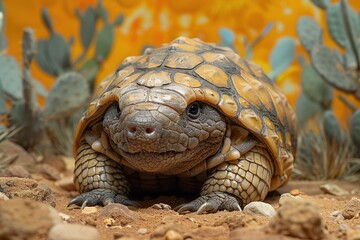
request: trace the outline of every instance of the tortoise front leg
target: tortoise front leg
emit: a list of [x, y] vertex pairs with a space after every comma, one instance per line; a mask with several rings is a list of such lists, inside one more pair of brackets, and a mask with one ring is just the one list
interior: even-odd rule
[[242, 156], [237, 160], [233, 162], [225, 162], [216, 167], [204, 184], [199, 198], [189, 203], [182, 205], [177, 208], [179, 213], [197, 211], [199, 214], [207, 212], [215, 212], [219, 210], [229, 210], [227, 211], [241, 210], [240, 205], [245, 205], [252, 201], [259, 201], [264, 200], [270, 188], [271, 179], [273, 174], [274, 168], [271, 157], [266, 149], [262, 147], [256, 146]]
[[91, 147], [88, 143], [84, 142], [78, 149], [75, 165], [74, 180], [76, 187], [81, 194], [74, 198], [69, 202], [68, 206], [75, 204], [83, 207], [97, 205], [106, 205], [113, 202], [120, 203], [127, 205], [137, 205], [136, 203], [128, 199], [129, 189], [128, 181], [123, 173], [122, 166], [105, 155], [94, 150]]

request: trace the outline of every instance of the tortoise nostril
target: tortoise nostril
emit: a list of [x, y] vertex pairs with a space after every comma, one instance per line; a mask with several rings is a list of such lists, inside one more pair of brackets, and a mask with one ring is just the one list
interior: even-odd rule
[[155, 130], [153, 127], [149, 127], [147, 128], [146, 129], [146, 133], [149, 134], [153, 133]]
[[130, 133], [135, 133], [137, 130], [136, 126], [130, 126], [129, 125], [128, 130]]

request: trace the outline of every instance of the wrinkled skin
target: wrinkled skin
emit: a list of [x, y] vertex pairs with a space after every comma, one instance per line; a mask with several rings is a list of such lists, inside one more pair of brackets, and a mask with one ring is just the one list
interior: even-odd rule
[[[138, 171], [161, 174], [177, 174], [186, 170], [190, 169], [210, 156], [214, 155], [220, 147], [223, 140], [226, 128], [226, 124], [222, 115], [212, 107], [201, 103], [196, 102], [189, 106], [185, 112], [179, 113], [171, 108], [164, 105], [152, 104], [138, 104], [131, 109], [127, 108], [120, 112], [115, 104], [107, 110], [104, 117], [103, 124], [104, 130], [111, 140], [111, 143], [114, 150], [125, 159], [129, 167]], [[186, 112], [193, 108], [198, 108], [197, 114], [196, 118], [190, 118], [194, 116]]]

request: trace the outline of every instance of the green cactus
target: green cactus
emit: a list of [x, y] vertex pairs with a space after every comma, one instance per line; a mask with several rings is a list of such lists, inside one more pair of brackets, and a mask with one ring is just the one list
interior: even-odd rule
[[[315, 126], [316, 130], [304, 128], [300, 135], [299, 154], [295, 166], [295, 175], [301, 175], [306, 178], [319, 179], [337, 178], [344, 178], [359, 179], [360, 162], [352, 159], [360, 156], [360, 140], [359, 136], [360, 130], [360, 113], [357, 109], [351, 118], [350, 133], [342, 130], [338, 121], [331, 110], [332, 88], [351, 94], [360, 100], [360, 83], [358, 79], [360, 72], [360, 46], [358, 40], [360, 36], [360, 22], [358, 16], [345, 0], [340, 0], [340, 3], [333, 3], [329, 0], [311, 0], [314, 4], [326, 12], [326, 20], [330, 35], [340, 48], [342, 53], [336, 49], [331, 49], [324, 45], [322, 38], [322, 31], [318, 24], [309, 17], [303, 17], [298, 21], [297, 30], [301, 43], [310, 55], [311, 65], [303, 63], [302, 82], [303, 93], [299, 98], [297, 104], [297, 114], [302, 127]], [[342, 95], [341, 100], [354, 111], [355, 107]], [[316, 121], [308, 121], [314, 117]]]
[[322, 44], [323, 41], [322, 36], [322, 30], [318, 24], [311, 18], [306, 16], [305, 16], [300, 18], [300, 19], [297, 23], [297, 33], [299, 37], [301, 43], [308, 52], [310, 52], [313, 47], [317, 45]]
[[326, 138], [330, 145], [337, 144], [338, 144], [344, 141], [344, 133], [341, 128], [338, 121], [335, 116], [333, 112], [330, 109], [323, 114], [323, 123], [324, 133], [326, 137]]
[[67, 117], [73, 114], [83, 106], [89, 99], [90, 95], [90, 91], [89, 86], [85, 78], [81, 74], [74, 72], [67, 72], [69, 73], [62, 74], [56, 81], [48, 95], [45, 106], [44, 113], [47, 118], [54, 119], [62, 118]]
[[306, 125], [309, 120], [310, 119], [321, 116], [325, 110], [322, 106], [315, 102], [314, 102], [308, 98], [305, 94], [301, 94], [298, 98], [296, 104], [296, 112], [298, 124], [303, 127]]
[[320, 105], [324, 109], [328, 109], [331, 107], [333, 96], [333, 90], [322, 78], [316, 71], [312, 65], [309, 64], [305, 66], [304, 65], [301, 77], [301, 84], [303, 91], [304, 95], [306, 95], [308, 99]]
[[23, 87], [22, 86], [21, 74], [21, 70], [18, 64], [15, 59], [15, 58], [3, 55], [4, 56], [0, 56], [0, 83], [5, 94], [11, 98], [14, 99], [21, 99], [23, 94], [22, 91]]
[[324, 46], [317, 46], [312, 49], [311, 53], [311, 57], [312, 63], [315, 68], [322, 77], [328, 82], [335, 87], [343, 91], [347, 92], [354, 93], [359, 87], [355, 80], [356, 78], [356, 72], [350, 69], [346, 69], [338, 55], [335, 51], [331, 51], [328, 47]]
[[80, 37], [84, 50], [88, 49], [93, 39], [96, 29], [96, 24], [97, 16], [96, 12], [92, 7], [88, 7], [82, 15], [78, 10], [77, 14], [80, 20]]
[[330, 0], [311, 0], [314, 4], [320, 8], [325, 9], [329, 6], [330, 2]]
[[360, 109], [357, 109], [352, 115], [350, 122], [350, 132], [352, 141], [355, 147], [360, 154]]
[[312, 1], [326, 12], [326, 19], [330, 35], [340, 48], [346, 49], [344, 55], [340, 54], [338, 50], [332, 50], [322, 44], [321, 34], [321, 30], [314, 20], [312, 20], [308, 17], [302, 17], [298, 22], [297, 28], [300, 41], [304, 47], [310, 53], [311, 61], [314, 67], [324, 80], [334, 87], [342, 91], [353, 94], [356, 98], [360, 99], [360, 83], [358, 79], [360, 68], [360, 45], [357, 40], [360, 36], [360, 23], [359, 18], [355, 11], [351, 8], [346, 0], [342, 0], [338, 3], [333, 4], [328, 1]]

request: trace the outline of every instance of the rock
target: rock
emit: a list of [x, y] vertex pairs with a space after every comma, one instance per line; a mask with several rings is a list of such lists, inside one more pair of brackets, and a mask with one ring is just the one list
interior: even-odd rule
[[55, 224], [61, 221], [57, 214], [55, 209], [45, 204], [28, 199], [15, 198], [4, 202], [0, 205], [0, 239], [32, 239], [36, 236], [40, 239], [45, 239], [48, 231]]
[[49, 165], [58, 170], [56, 171], [62, 172], [66, 170], [66, 166], [65, 161], [63, 156], [57, 155], [51, 155], [49, 156], [45, 156], [42, 161], [42, 163]]
[[268, 217], [272, 217], [276, 215], [276, 211], [275, 210], [270, 204], [262, 202], [251, 202], [244, 207], [243, 211], [245, 214], [254, 215], [259, 215]]
[[139, 228], [137, 232], [137, 234], [143, 235], [147, 233], [149, 231], [145, 228]]
[[103, 221], [106, 227], [107, 226], [108, 227], [113, 226], [116, 221], [112, 218], [107, 218], [103, 220]]
[[46, 203], [54, 207], [56, 206], [55, 198], [50, 187], [43, 183], [39, 183], [33, 179], [19, 178], [11, 177], [7, 178], [3, 177], [0, 177], [0, 186], [5, 194], [10, 198], [20, 197], [21, 198], [27, 198]]
[[114, 219], [123, 226], [128, 224], [138, 219], [137, 213], [131, 210], [126, 206], [122, 204], [116, 203], [111, 203], [105, 206], [99, 216], [110, 217]]
[[70, 216], [64, 213], [60, 212], [58, 214], [61, 219], [65, 221], [69, 220], [70, 218]]
[[297, 196], [301, 194], [301, 193], [299, 189], [294, 189], [290, 191], [290, 194], [293, 196]]
[[182, 235], [178, 232], [174, 230], [168, 230], [165, 235], [165, 240], [183, 240], [183, 239]]
[[335, 211], [330, 214], [332, 218], [336, 221], [340, 220], [344, 220], [344, 218], [341, 212], [342, 211]]
[[98, 240], [100, 239], [100, 235], [97, 229], [94, 227], [78, 224], [69, 224], [59, 223], [52, 227], [48, 235], [48, 240]]
[[92, 214], [97, 212], [99, 210], [95, 207], [86, 207], [82, 209], [81, 212], [83, 214]]
[[41, 164], [41, 172], [43, 173], [44, 177], [50, 180], [54, 180], [55, 181], [60, 179], [60, 172], [55, 168], [48, 164]]
[[0, 200], [4, 200], [5, 201], [9, 200], [9, 199], [4, 193], [0, 192]]
[[70, 191], [76, 191], [76, 189], [75, 185], [73, 181], [73, 176], [66, 176], [68, 177], [64, 177], [59, 180], [55, 182], [55, 185], [60, 187], [65, 190]]
[[151, 206], [151, 208], [161, 210], [171, 210], [171, 206], [167, 204], [161, 203], [157, 203], [159, 204], [155, 204]]
[[331, 195], [339, 196], [348, 195], [349, 193], [348, 191], [342, 188], [335, 184], [329, 183], [327, 184], [321, 185], [320, 188], [324, 193], [333, 194]]
[[3, 157], [10, 158], [14, 160], [10, 163], [16, 165], [20, 165], [26, 168], [27, 169], [34, 169], [35, 164], [36, 162], [35, 158], [20, 146], [7, 140], [0, 142], [0, 153], [3, 154]]
[[309, 239], [314, 240], [321, 239], [325, 239], [326, 235], [323, 221], [320, 215], [318, 207], [308, 202], [290, 201], [286, 201], [284, 205], [280, 207], [276, 216], [272, 219], [267, 227], [267, 231], [271, 233], [279, 234], [303, 239]]
[[285, 193], [281, 195], [279, 201], [279, 206], [285, 205], [284, 204], [285, 202], [290, 201], [305, 201], [299, 196], [295, 196], [290, 193]]
[[355, 216], [360, 213], [360, 199], [355, 197], [354, 197], [348, 202], [347, 202], [342, 212], [343, 217], [346, 219], [350, 219], [354, 217]]
[[27, 178], [32, 178], [32, 176], [28, 171], [28, 170], [23, 167], [24, 166], [18, 165], [11, 165], [0, 175], [3, 177], [10, 177]]

